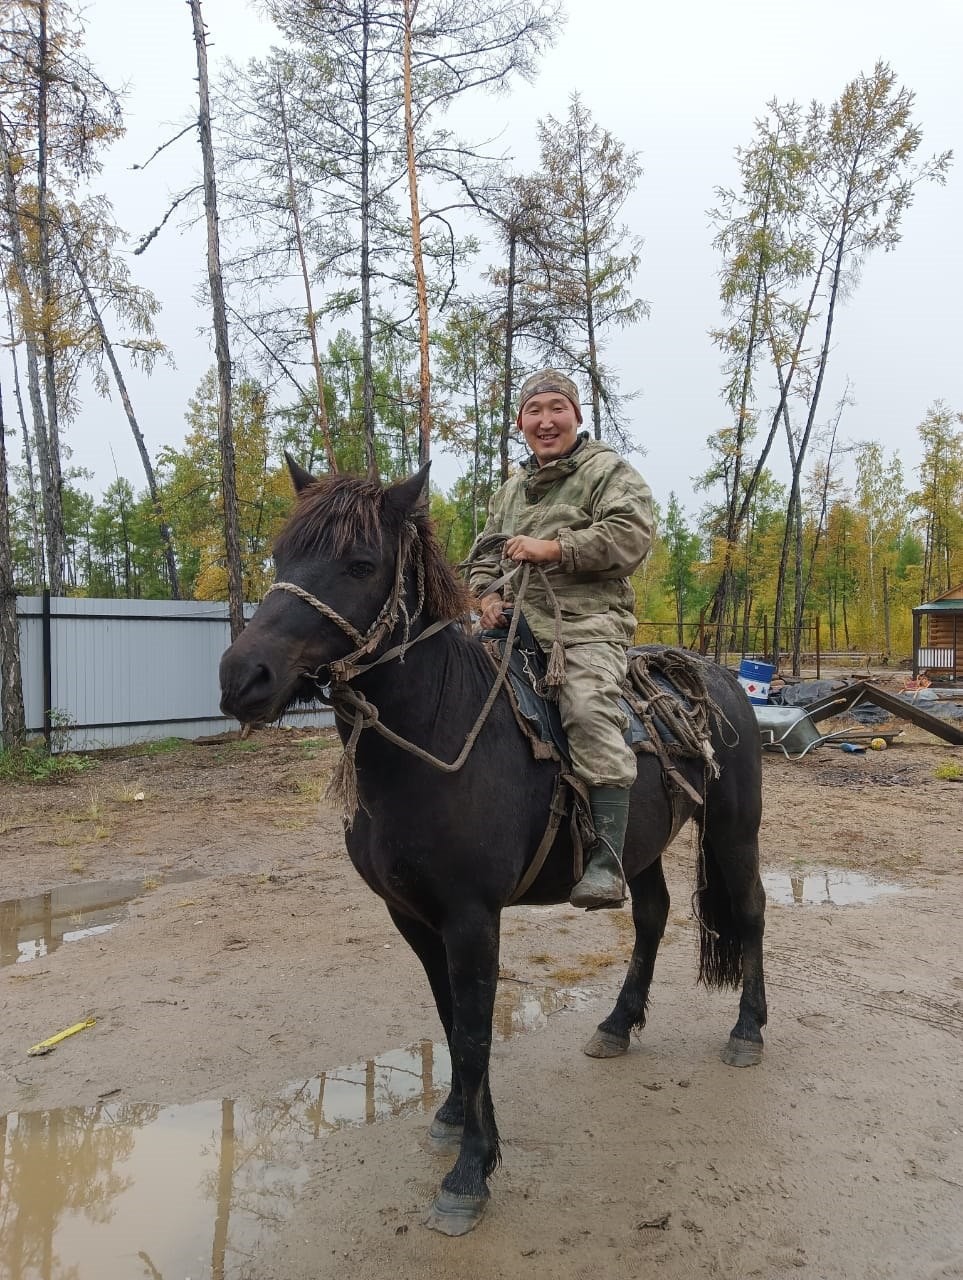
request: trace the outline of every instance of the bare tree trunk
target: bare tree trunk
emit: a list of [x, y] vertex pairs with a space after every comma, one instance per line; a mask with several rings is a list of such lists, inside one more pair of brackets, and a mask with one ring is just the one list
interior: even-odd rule
[[514, 308], [516, 281], [517, 247], [518, 233], [513, 224], [508, 224], [509, 252], [508, 275], [506, 290], [504, 357], [502, 419], [499, 445], [500, 459], [500, 477], [503, 484], [508, 479], [509, 467], [508, 444], [512, 421], [512, 379], [514, 332]]
[[479, 400], [479, 374], [477, 354], [477, 334], [472, 347], [472, 370], [471, 377], [473, 400], [474, 434], [472, 469], [471, 498], [472, 510], [472, 541], [476, 541], [478, 534], [478, 497], [481, 439], [481, 414]]
[[583, 282], [585, 291], [586, 324], [588, 344], [590, 386], [591, 390], [594, 438], [601, 441], [601, 410], [600, 381], [595, 323], [594, 301], [588, 228], [588, 214], [585, 197], [581, 123], [579, 122], [577, 148], [579, 180]]
[[[778, 667], [781, 654], [782, 636], [782, 621], [785, 604], [787, 570], [794, 526], [794, 518], [799, 491], [798, 487], [797, 456], [787, 406], [783, 395], [783, 416], [792, 471], [789, 501], [787, 507], [777, 578], [773, 625], [773, 663]], [[777, 361], [776, 370], [781, 390], [784, 382], [782, 370]]]
[[370, 237], [370, 161], [368, 64], [370, 36], [370, 18], [368, 0], [362, 0], [361, 9], [362, 33], [362, 47], [359, 108], [361, 133], [360, 174], [361, 263], [362, 363], [362, 410], [367, 468], [369, 477], [378, 479], [378, 468], [375, 431], [372, 336]]
[[22, 746], [26, 739], [26, 729], [20, 658], [19, 635], [10, 533], [8, 498], [8, 479], [5, 428], [2, 399], [2, 388], [0, 388], [0, 719], [2, 723], [2, 744], [5, 749]]
[[802, 501], [800, 486], [797, 478], [795, 486], [795, 546], [794, 569], [794, 613], [793, 642], [793, 674], [801, 675], [801, 658], [803, 619], [805, 606], [805, 587], [803, 571], [804, 535]]
[[34, 588], [39, 592], [45, 583], [43, 548], [36, 479], [34, 468], [33, 449], [24, 407], [14, 336], [14, 323], [9, 293], [5, 286], [4, 291], [6, 300], [14, 384], [14, 394], [21, 431], [27, 480], [27, 493], [31, 531], [32, 579]]
[[[759, 314], [765, 282], [765, 252], [761, 249], [757, 265], [745, 356], [743, 364], [737, 415], [733, 471], [726, 516], [726, 542], [722, 572], [713, 600], [711, 617], [724, 616], [729, 596], [732, 590], [733, 568], [732, 562], [737, 534], [737, 513], [740, 503], [743, 455], [749, 412], [749, 401], [752, 388], [752, 374], [759, 331]], [[772, 159], [770, 159], [761, 235], [765, 239], [769, 228], [772, 181]], [[719, 646], [717, 637], [715, 660], [720, 660]]]
[[39, 0], [37, 11], [39, 27], [38, 40], [39, 59], [38, 74], [38, 156], [37, 160], [38, 200], [38, 252], [41, 298], [40, 332], [43, 355], [44, 388], [46, 405], [47, 449], [52, 511], [56, 512], [53, 530], [48, 530], [47, 537], [52, 562], [48, 567], [52, 594], [58, 595], [63, 593], [62, 563], [65, 543], [62, 508], [62, 479], [54, 347], [52, 331], [53, 300], [47, 179], [48, 139], [47, 68], [48, 43], [47, 34], [47, 0]]
[[287, 170], [289, 194], [296, 244], [301, 268], [307, 311], [307, 322], [311, 347], [317, 399], [316, 414], [318, 425], [322, 434], [329, 471], [335, 475], [338, 471], [331, 435], [324, 392], [324, 382], [317, 337], [317, 322], [312, 299], [310, 280], [301, 226], [289, 140], [286, 110], [281, 80], [278, 73], [277, 83], [283, 142]]
[[62, 594], [63, 553], [64, 541], [60, 489], [53, 476], [41, 385], [37, 342], [31, 321], [36, 309], [30, 294], [26, 254], [21, 233], [12, 162], [4, 129], [0, 124], [0, 152], [2, 156], [5, 201], [8, 213], [8, 233], [16, 287], [19, 293], [21, 314], [24, 324], [24, 342], [26, 351], [28, 391], [39, 465], [44, 523], [44, 541], [47, 569], [46, 580], [53, 594]]
[[199, 113], [198, 124], [203, 163], [204, 183], [204, 200], [207, 224], [208, 268], [212, 302], [219, 392], [218, 422], [222, 483], [229, 611], [232, 640], [237, 638], [244, 628], [242, 579], [232, 415], [232, 374], [229, 347], [227, 319], [220, 259], [217, 202], [210, 114], [205, 30], [200, 11], [200, 0], [188, 0], [193, 22], [199, 85]]
[[[756, 461], [742, 497], [733, 489], [731, 497], [734, 504], [738, 504], [733, 525], [733, 538], [735, 538], [745, 519], [770, 452], [785, 411], [794, 374], [799, 365], [805, 338], [816, 303], [826, 261], [824, 252], [814, 277], [809, 298], [797, 330], [794, 347], [785, 381], [781, 388], [780, 399], [774, 411], [765, 443]], [[722, 617], [729, 586], [724, 574], [715, 590], [709, 618]], [[771, 326], [767, 326], [770, 345], [775, 345]], [[778, 650], [778, 639], [773, 647]]]
[[134, 411], [124, 377], [118, 363], [98, 306], [82, 269], [70, 245], [66, 230], [61, 226], [61, 233], [67, 255], [80, 286], [112, 371], [118, 390], [141, 460], [160, 535], [164, 546], [164, 555], [171, 598], [178, 601], [181, 597], [171, 529], [164, 516], [152, 463]]
[[413, 113], [411, 68], [412, 46], [412, 27], [420, 0], [403, 0], [403, 82], [406, 155], [411, 214], [412, 255], [415, 280], [419, 335], [419, 467], [429, 461], [431, 426], [429, 326], [427, 291], [422, 245]]

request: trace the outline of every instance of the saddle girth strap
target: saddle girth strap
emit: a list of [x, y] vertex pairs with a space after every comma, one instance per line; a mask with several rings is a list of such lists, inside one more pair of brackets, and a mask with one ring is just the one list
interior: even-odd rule
[[[521, 878], [506, 906], [516, 905], [533, 885], [543, 868], [564, 819], [570, 816], [573, 853], [573, 883], [580, 879], [583, 871], [583, 839], [579, 824], [580, 813], [587, 816], [589, 812], [588, 794], [584, 784], [573, 775], [560, 770], [556, 775], [546, 829], [530, 863]], [[573, 807], [569, 810], [568, 797], [571, 793]]]
[[568, 813], [565, 776], [561, 771], [556, 774], [546, 829], [530, 863], [521, 878], [506, 905], [510, 906], [516, 904], [532, 886], [540, 873], [561, 826], [562, 821]]

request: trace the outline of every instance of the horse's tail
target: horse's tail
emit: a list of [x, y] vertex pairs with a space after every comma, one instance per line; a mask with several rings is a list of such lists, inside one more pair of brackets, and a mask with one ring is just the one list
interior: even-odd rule
[[729, 892], [716, 859], [703, 838], [700, 842], [698, 861], [698, 884], [693, 897], [693, 907], [700, 929], [700, 956], [698, 981], [707, 987], [737, 987], [742, 979], [742, 940], [736, 930]]

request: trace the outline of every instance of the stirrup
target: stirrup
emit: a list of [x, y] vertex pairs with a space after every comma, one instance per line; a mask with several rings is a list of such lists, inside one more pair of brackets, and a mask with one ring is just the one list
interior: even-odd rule
[[624, 905], [627, 895], [627, 887], [620, 861], [608, 841], [603, 838], [596, 843], [589, 855], [588, 862], [581, 878], [572, 889], [569, 900], [571, 905], [587, 910], [618, 909]]

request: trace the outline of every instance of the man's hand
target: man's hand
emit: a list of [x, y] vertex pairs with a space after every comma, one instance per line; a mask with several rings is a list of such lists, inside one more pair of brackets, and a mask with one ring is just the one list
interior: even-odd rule
[[535, 564], [558, 564], [562, 558], [561, 544], [556, 540], [545, 540], [517, 534], [506, 541], [503, 555], [516, 562], [529, 562]]
[[481, 610], [480, 615], [480, 624], [482, 629], [491, 629], [503, 626], [505, 622], [504, 607], [504, 602], [498, 594], [491, 594], [481, 597], [479, 602]]

